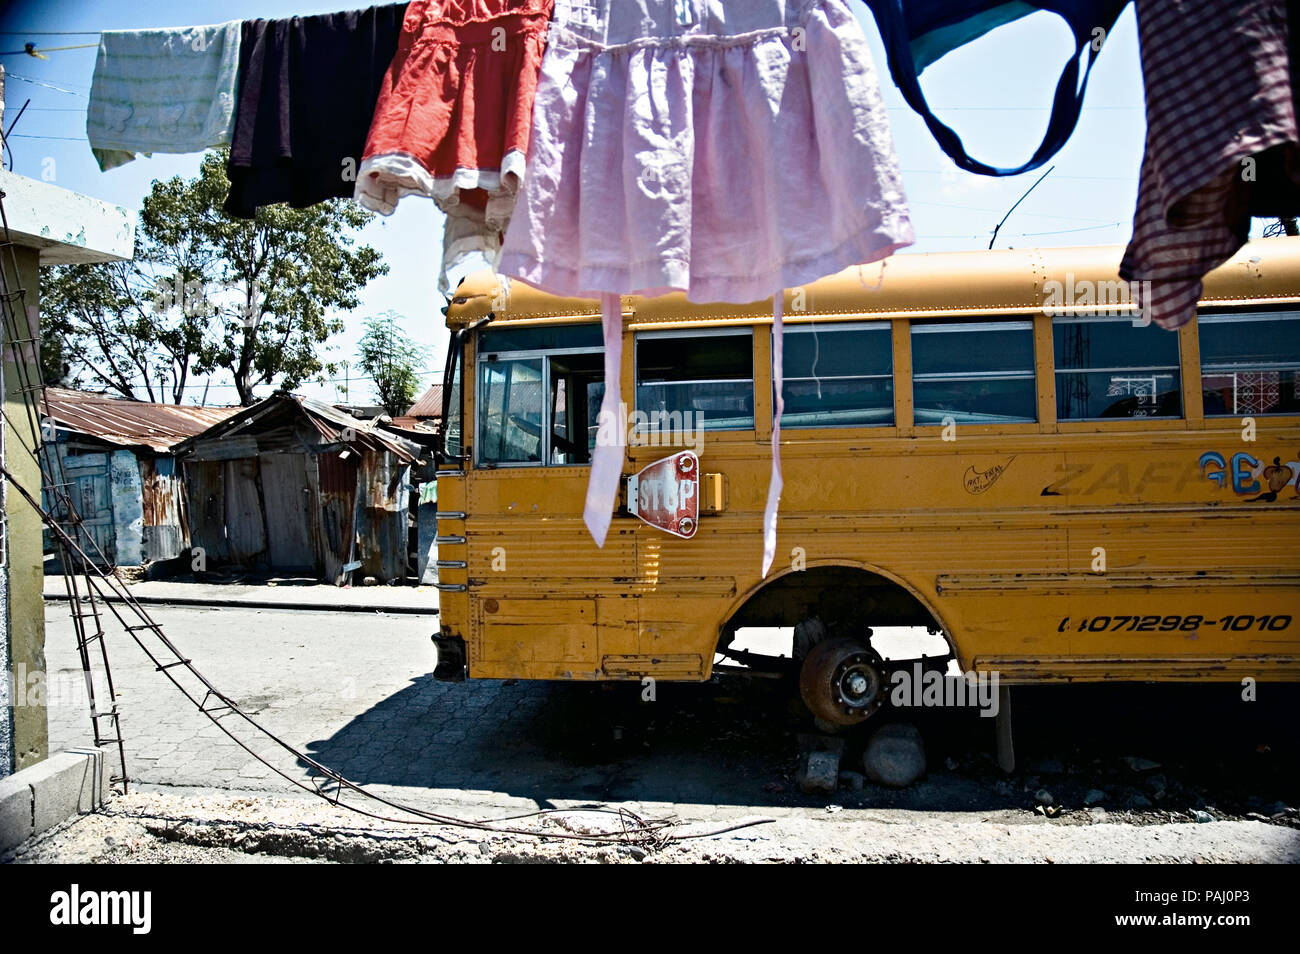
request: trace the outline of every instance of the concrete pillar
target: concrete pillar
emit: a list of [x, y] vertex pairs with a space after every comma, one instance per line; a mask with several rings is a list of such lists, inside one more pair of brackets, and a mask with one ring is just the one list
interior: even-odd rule
[[[130, 259], [134, 245], [134, 221], [126, 209], [0, 168], [0, 186], [12, 249], [0, 249], [0, 261], [10, 293], [23, 289], [25, 297], [14, 301], [18, 339], [37, 339], [39, 331], [40, 266]], [[12, 487], [4, 486], [3, 560], [0, 564], [0, 608], [2, 680], [11, 682], [15, 671], [25, 672], [29, 679], [45, 677], [42, 526], [38, 514]], [[27, 451], [39, 445], [39, 420], [29, 425], [24, 384], [40, 384], [39, 349], [35, 340], [12, 341], [6, 328], [3, 344], [3, 402], [12, 425], [5, 435], [5, 463], [17, 482], [38, 501], [42, 485], [39, 464]], [[12, 697], [0, 712], [0, 775], [44, 761], [48, 753], [47, 710]]]
[[[14, 689], [9, 650], [8, 574], [1, 528], [0, 531], [0, 779], [12, 772], [14, 763], [12, 695]], [[5, 75], [4, 66], [0, 63], [0, 129], [4, 125]]]
[[[45, 675], [42, 538], [40, 517], [12, 487], [8, 487], [4, 502], [6, 538], [4, 570], [6, 597], [4, 623], [7, 654], [5, 680], [12, 683], [14, 672]], [[37, 347], [28, 343], [11, 341], [6, 328], [4, 343], [4, 404], [8, 419], [5, 437], [5, 466], [25, 489], [39, 499], [41, 478], [38, 464], [23, 447], [35, 448], [41, 435], [30, 433], [18, 361], [26, 366], [26, 380], [36, 384], [40, 379]], [[44, 705], [27, 705], [25, 697], [22, 705], [8, 707], [11, 727], [11, 754], [6, 761], [0, 751], [0, 766], [15, 771], [44, 760], [48, 754], [47, 712]], [[18, 275], [11, 274], [11, 260], [6, 250], [0, 260], [11, 292], [23, 288], [26, 298], [14, 303], [20, 339], [38, 336], [39, 252], [35, 248], [17, 247]]]
[[8, 633], [8, 581], [7, 572], [0, 572], [0, 624], [3, 628], [0, 638], [0, 780], [13, 771], [14, 758], [13, 715], [12, 709], [14, 685], [10, 660]]

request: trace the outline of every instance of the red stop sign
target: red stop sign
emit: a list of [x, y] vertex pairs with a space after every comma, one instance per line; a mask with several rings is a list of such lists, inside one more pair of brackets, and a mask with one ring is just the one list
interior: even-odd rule
[[628, 479], [628, 510], [644, 522], [674, 535], [688, 539], [694, 536], [698, 527], [699, 493], [699, 462], [694, 452], [684, 451], [651, 464]]

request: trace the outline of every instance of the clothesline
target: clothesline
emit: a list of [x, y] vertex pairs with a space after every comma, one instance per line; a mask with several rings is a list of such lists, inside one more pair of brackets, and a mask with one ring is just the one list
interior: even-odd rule
[[[992, 111], [1005, 112], [1037, 112], [1050, 111], [1051, 106], [1038, 105], [991, 106], [987, 105], [934, 105], [934, 110], [945, 112]], [[6, 69], [7, 78], [49, 87], [74, 94], [86, 95], [86, 90], [69, 90], [62, 87], [53, 86], [47, 82], [20, 75]], [[1145, 108], [1140, 105], [1102, 105], [1084, 104], [1083, 109], [1090, 112], [1101, 111], [1139, 111]], [[910, 106], [884, 106], [889, 112], [911, 112]], [[63, 49], [97, 48], [98, 44], [87, 44]], [[918, 170], [927, 173], [936, 173], [953, 170]], [[1066, 178], [1066, 176], [1055, 176], [1055, 178]]]
[[48, 59], [44, 54], [48, 53], [84, 49], [93, 49], [98, 47], [98, 43], [90, 43], [44, 48], [37, 48], [34, 44], [30, 44], [22, 50], [0, 52], [0, 56], [27, 55], [35, 58]]

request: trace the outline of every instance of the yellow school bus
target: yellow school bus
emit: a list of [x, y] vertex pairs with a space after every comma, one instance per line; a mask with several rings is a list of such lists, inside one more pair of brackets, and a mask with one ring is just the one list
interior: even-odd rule
[[1002, 682], [1295, 680], [1300, 669], [1300, 237], [1256, 240], [1207, 278], [1197, 320], [1172, 333], [1144, 319], [1145, 288], [1118, 280], [1119, 246], [900, 255], [785, 292], [783, 474], [776, 563], [765, 579], [760, 571], [774, 401], [772, 302], [694, 305], [680, 295], [623, 298], [624, 336], [620, 388], [629, 413], [624, 478], [685, 449], [698, 453], [698, 523], [689, 538], [651, 525], [634, 514], [625, 488], [603, 549], [589, 537], [581, 517], [604, 384], [599, 302], [555, 297], [484, 272], [465, 279], [445, 312], [451, 333], [438, 504], [440, 617], [438, 678], [705, 681], [743, 627], [793, 627], [805, 698], [820, 719], [847, 725], [878, 709], [886, 675], [870, 637], [877, 627], [924, 626], [941, 635], [962, 672], [997, 673]]

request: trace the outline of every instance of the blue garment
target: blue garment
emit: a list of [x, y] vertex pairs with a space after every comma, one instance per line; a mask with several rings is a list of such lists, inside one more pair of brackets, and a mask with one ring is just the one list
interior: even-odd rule
[[[993, 176], [1017, 175], [1040, 167], [1062, 148], [1077, 125], [1088, 78], [1104, 40], [1129, 0], [863, 0], [875, 17], [887, 50], [890, 72], [908, 104], [920, 114], [945, 153], [966, 171]], [[969, 156], [956, 132], [933, 115], [917, 80], [921, 71], [943, 55], [1001, 25], [1042, 9], [1056, 13], [1068, 23], [1077, 45], [1058, 82], [1049, 124], [1043, 140], [1029, 161], [1015, 168], [993, 167]], [[1086, 52], [1088, 61], [1080, 78], [1080, 56]]]

